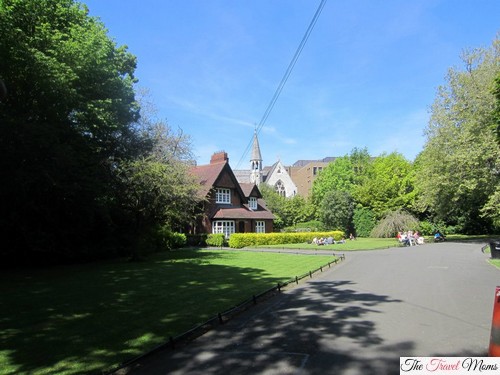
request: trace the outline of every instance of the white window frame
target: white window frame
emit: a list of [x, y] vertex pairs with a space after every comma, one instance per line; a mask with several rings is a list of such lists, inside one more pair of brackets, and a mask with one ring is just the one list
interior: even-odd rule
[[256, 221], [255, 228], [255, 232], [258, 233], [265, 233], [265, 221]]
[[255, 197], [249, 197], [249, 208], [252, 210], [256, 210], [258, 206], [257, 203], [257, 198]]
[[216, 191], [216, 203], [227, 204], [231, 204], [231, 190], [227, 188], [217, 188]]
[[227, 220], [217, 220], [212, 223], [212, 232], [213, 234], [222, 233], [225, 235], [226, 239], [228, 239], [232, 233], [235, 233], [235, 221]]

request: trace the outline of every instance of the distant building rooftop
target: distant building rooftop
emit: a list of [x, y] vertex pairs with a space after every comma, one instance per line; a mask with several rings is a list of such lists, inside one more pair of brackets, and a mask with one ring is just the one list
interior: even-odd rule
[[325, 158], [318, 160], [299, 160], [295, 162], [292, 166], [295, 167], [302, 167], [308, 164], [316, 162], [321, 162], [328, 163], [333, 161], [337, 158], [335, 157], [325, 157]]

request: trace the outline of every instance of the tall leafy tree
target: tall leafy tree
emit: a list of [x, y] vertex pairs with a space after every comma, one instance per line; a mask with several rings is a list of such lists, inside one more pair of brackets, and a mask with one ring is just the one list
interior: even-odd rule
[[349, 155], [337, 158], [326, 167], [322, 171], [313, 184], [312, 191], [312, 200], [318, 206], [326, 193], [335, 190], [348, 192], [356, 198], [358, 186], [363, 185], [370, 175], [372, 168], [372, 159], [366, 148], [360, 149], [354, 148]]
[[109, 208], [114, 199], [112, 195], [113, 173], [117, 160], [127, 157], [136, 138], [131, 125], [140, 116], [133, 89], [136, 58], [123, 47], [119, 47], [108, 36], [104, 24], [89, 16], [86, 7], [72, 0], [0, 0], [0, 78], [7, 88], [7, 95], [0, 103], [0, 146], [3, 151], [0, 169], [5, 178], [0, 187], [0, 197], [3, 202], [0, 223], [4, 241], [3, 255], [18, 258], [37, 255], [73, 257], [76, 252], [90, 253], [96, 250], [95, 241], [106, 236], [109, 228]]
[[500, 41], [497, 37], [489, 49], [476, 49], [464, 52], [462, 70], [450, 69], [446, 79], [446, 85], [440, 87], [433, 105], [431, 119], [426, 131], [427, 142], [418, 162], [419, 166], [415, 182], [420, 193], [419, 206], [421, 210], [427, 210], [434, 218], [459, 227], [463, 232], [480, 232], [492, 230], [495, 215], [498, 219], [498, 207], [490, 198], [497, 196], [500, 183], [500, 149], [495, 140], [496, 136], [493, 125], [495, 121], [495, 104], [494, 85], [500, 71]]
[[412, 178], [413, 177], [412, 164], [397, 152], [387, 154], [383, 154], [373, 160], [371, 166], [370, 175], [359, 185], [357, 185], [355, 196], [358, 203], [360, 203], [365, 207], [370, 207], [379, 219], [387, 212], [400, 208], [408, 208], [411, 204], [414, 197], [414, 192]]
[[314, 180], [312, 190], [312, 198], [314, 203], [319, 206], [326, 194], [332, 191], [338, 191], [351, 192], [355, 182], [355, 173], [353, 165], [348, 155], [337, 158], [326, 166], [321, 172], [318, 177]]
[[354, 207], [352, 196], [348, 192], [337, 190], [332, 190], [325, 194], [319, 208], [319, 216], [321, 221], [330, 229], [341, 230], [345, 232], [352, 232], [351, 226]]
[[492, 125], [494, 132], [496, 132], [496, 137], [498, 145], [500, 146], [500, 72], [496, 77], [495, 81], [495, 85], [494, 90], [493, 92], [496, 98], [496, 106], [495, 110], [494, 121]]
[[298, 195], [288, 198], [286, 198], [276, 193], [273, 188], [262, 183], [259, 187], [267, 206], [277, 218], [275, 221], [275, 228], [279, 229], [311, 220], [315, 217], [315, 208], [310, 201]]

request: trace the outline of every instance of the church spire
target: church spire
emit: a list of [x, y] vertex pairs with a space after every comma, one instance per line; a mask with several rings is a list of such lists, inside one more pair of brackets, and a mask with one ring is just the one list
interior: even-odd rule
[[254, 130], [254, 135], [252, 148], [252, 152], [250, 161], [251, 165], [251, 173], [250, 180], [258, 186], [262, 180], [262, 158], [259, 144], [257, 136], [257, 129]]
[[254, 161], [260, 161], [261, 163], [262, 159], [260, 150], [259, 141], [258, 143], [257, 132], [255, 128], [254, 135], [252, 149], [251, 162]]

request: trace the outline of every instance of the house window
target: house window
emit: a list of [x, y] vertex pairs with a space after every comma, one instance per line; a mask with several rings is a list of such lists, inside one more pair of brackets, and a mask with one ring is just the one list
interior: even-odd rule
[[257, 198], [255, 197], [249, 197], [249, 208], [253, 210], [256, 210], [257, 208]]
[[256, 221], [256, 227], [255, 229], [256, 233], [265, 233], [265, 222], [263, 221]]
[[275, 191], [281, 196], [286, 197], [286, 190], [284, 184], [281, 180], [278, 180], [275, 185]]
[[227, 239], [228, 238], [229, 238], [231, 234], [235, 232], [235, 222], [233, 221], [228, 221], [221, 220], [217, 221], [214, 221], [213, 224], [212, 229], [212, 233], [216, 234], [219, 233], [223, 233]]
[[231, 202], [231, 193], [230, 189], [224, 188], [220, 188], [216, 189], [216, 203], [230, 204]]

